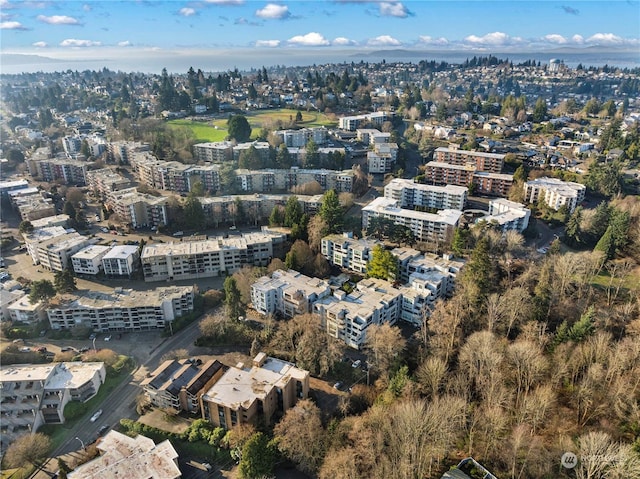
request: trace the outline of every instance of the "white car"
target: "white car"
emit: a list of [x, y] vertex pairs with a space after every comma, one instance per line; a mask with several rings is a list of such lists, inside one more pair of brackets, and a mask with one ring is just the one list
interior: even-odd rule
[[352, 367], [355, 368], [356, 368], [360, 367], [361, 363], [361, 360], [359, 359], [357, 360], [352, 363]]
[[101, 415], [103, 411], [100, 409], [92, 416], [91, 416], [90, 420], [91, 422], [95, 422]]
[[110, 341], [112, 339], [112, 335], [109, 335], [105, 337], [104, 340], [105, 341]]

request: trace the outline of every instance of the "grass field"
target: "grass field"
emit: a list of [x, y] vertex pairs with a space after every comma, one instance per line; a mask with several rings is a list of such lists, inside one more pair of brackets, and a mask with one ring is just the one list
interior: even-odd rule
[[[186, 119], [170, 120], [168, 124], [174, 126], [188, 127], [193, 133], [197, 141], [214, 142], [224, 140], [227, 135], [227, 118], [205, 122], [198, 122]], [[261, 128], [266, 127], [271, 129], [286, 128], [289, 124], [291, 120], [295, 118], [297, 112], [295, 110], [283, 109], [275, 109], [273, 110], [250, 112], [246, 114], [247, 118], [252, 129], [252, 138], [255, 138]], [[322, 113], [316, 112], [306, 112], [302, 112], [302, 121], [297, 124], [302, 127], [336, 126], [337, 121], [331, 119]]]

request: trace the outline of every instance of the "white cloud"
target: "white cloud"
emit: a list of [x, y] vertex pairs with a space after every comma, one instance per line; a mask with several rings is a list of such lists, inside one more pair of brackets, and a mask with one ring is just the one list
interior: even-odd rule
[[192, 16], [196, 14], [196, 10], [192, 8], [186, 7], [185, 8], [181, 8], [178, 13], [182, 16], [189, 17], [187, 16]]
[[561, 35], [557, 34], [548, 34], [543, 37], [543, 41], [544, 40], [550, 43], [562, 45], [569, 43], [567, 39]]
[[523, 43], [521, 37], [511, 37], [507, 34], [502, 32], [492, 32], [480, 37], [473, 35], [465, 37], [464, 41], [477, 46], [506, 46]]
[[571, 39], [573, 43], [579, 44], [583, 44], [584, 42], [584, 38], [582, 35], [576, 34], [574, 35], [573, 35]]
[[6, 21], [10, 20], [13, 16], [12, 14], [8, 14], [3, 12], [0, 12], [0, 21]]
[[255, 42], [255, 46], [258, 47], [269, 47], [274, 48], [272, 47], [277, 47], [281, 44], [280, 40], [259, 40]]
[[448, 39], [444, 37], [434, 38], [430, 36], [424, 35], [420, 35], [419, 38], [420, 43], [431, 45], [436, 45], [441, 46], [448, 45], [449, 43]]
[[42, 22], [54, 25], [80, 25], [80, 22], [76, 18], [68, 16], [62, 15], [56, 15], [50, 16], [40, 15], [36, 18]]
[[79, 39], [66, 39], [60, 42], [60, 46], [65, 47], [84, 47], [99, 46], [103, 44], [98, 41], [85, 40]]
[[117, 46], [122, 47], [128, 47], [132, 45], [133, 44], [129, 41], [127, 40], [125, 41], [121, 41], [117, 43]]
[[16, 8], [16, 6], [8, 1], [9, 0], [0, 0], [0, 8], [4, 9], [4, 10]]
[[288, 43], [297, 45], [310, 46], [326, 46], [330, 44], [330, 42], [320, 34], [316, 32], [311, 32], [307, 34], [295, 36], [289, 39]]
[[205, 0], [206, 2], [207, 3], [219, 5], [240, 5], [244, 4], [244, 0]]
[[255, 13], [256, 16], [263, 19], [282, 19], [290, 17], [290, 13], [287, 6], [283, 5], [271, 4], [267, 4], [264, 8], [257, 10]]
[[343, 37], [336, 37], [332, 42], [333, 45], [340, 46], [356, 45], [357, 43], [356, 41], [348, 39], [349, 38]]
[[601, 45], [622, 45], [624, 42], [623, 38], [620, 37], [611, 33], [597, 33], [586, 39], [586, 42]]
[[402, 45], [400, 41], [388, 35], [382, 35], [375, 38], [369, 39], [367, 43], [372, 46], [397, 46]]
[[26, 30], [26, 26], [25, 28], [20, 22], [14, 21], [6, 21], [0, 23], [0, 29], [3, 30]]
[[44, 48], [48, 46], [49, 45], [45, 42], [43, 41], [33, 42], [32, 46], [39, 48]]
[[406, 7], [402, 3], [398, 2], [382, 2], [379, 6], [379, 11], [382, 16], [390, 16], [402, 18], [405, 18], [411, 14]]

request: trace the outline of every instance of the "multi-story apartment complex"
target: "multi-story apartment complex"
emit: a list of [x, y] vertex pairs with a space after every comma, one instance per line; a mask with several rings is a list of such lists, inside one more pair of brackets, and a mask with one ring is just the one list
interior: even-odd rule
[[64, 227], [68, 224], [69, 216], [64, 214], [58, 214], [60, 215], [55, 215], [41, 218], [37, 220], [33, 220], [31, 221], [34, 231], [43, 228], [55, 226], [60, 226]]
[[33, 177], [46, 182], [53, 182], [57, 180], [61, 180], [68, 185], [86, 185], [86, 173], [94, 162], [80, 161], [64, 157], [48, 158], [44, 158], [32, 157], [27, 163], [29, 172]]
[[434, 160], [438, 162], [445, 163], [452, 165], [472, 165], [476, 171], [495, 173], [500, 173], [503, 167], [505, 155], [501, 154], [489, 153], [477, 151], [472, 151], [440, 147], [435, 150], [434, 155]]
[[371, 124], [375, 127], [381, 127], [385, 121], [389, 121], [395, 115], [391, 112], [375, 112], [354, 116], [348, 116], [339, 118], [339, 128], [344, 130], [355, 131], [363, 125]]
[[269, 161], [271, 152], [271, 147], [268, 142], [254, 141], [253, 142], [239, 143], [233, 147], [233, 160], [238, 161], [243, 153], [247, 152], [253, 148], [257, 153], [264, 165]]
[[439, 186], [416, 183], [411, 179], [394, 178], [384, 187], [384, 197], [391, 199], [396, 200], [401, 208], [406, 208], [413, 209], [417, 207], [423, 208], [463, 210], [466, 202], [468, 189], [466, 187], [453, 185]]
[[0, 367], [0, 395], [2, 407], [2, 420], [0, 425], [3, 447], [22, 435], [35, 433], [42, 424], [59, 424], [65, 422], [64, 409], [67, 403], [73, 400], [86, 402], [96, 394], [106, 378], [105, 365], [101, 362], [59, 362], [61, 363], [12, 365]]
[[272, 260], [274, 244], [278, 244], [284, 240], [284, 234], [248, 233], [241, 237], [221, 238], [214, 238], [201, 241], [185, 241], [177, 243], [162, 243], [145, 246], [141, 256], [142, 265], [145, 281], [153, 281], [193, 279], [216, 276], [233, 273], [245, 265], [266, 266]]
[[264, 276], [256, 280], [251, 287], [251, 300], [253, 308], [261, 314], [277, 314], [287, 317], [292, 317], [297, 314], [309, 313], [314, 302], [331, 294], [331, 290], [328, 282], [317, 278], [311, 278], [293, 270], [276, 270], [269, 276]]
[[288, 191], [297, 186], [316, 181], [325, 190], [334, 189], [339, 192], [351, 192], [355, 174], [352, 170], [339, 171], [322, 169], [303, 169], [296, 167], [288, 169], [276, 169], [254, 170], [240, 169], [235, 171], [237, 186], [243, 191], [255, 192]]
[[131, 163], [133, 168], [142, 183], [153, 188], [184, 193], [191, 191], [197, 183], [200, 183], [205, 191], [214, 192], [220, 189], [219, 165], [189, 165], [173, 161], [161, 161], [150, 154], [132, 156]]
[[225, 141], [221, 142], [214, 142], [200, 143], [193, 146], [194, 152], [194, 156], [198, 161], [216, 163], [224, 163], [233, 159], [233, 143], [229, 141]]
[[150, 151], [150, 145], [145, 143], [128, 141], [117, 141], [107, 144], [107, 153], [110, 161], [121, 162], [128, 165], [132, 156], [142, 153]]
[[108, 277], [130, 277], [138, 269], [140, 254], [138, 246], [132, 245], [118, 245], [111, 248], [104, 255], [101, 260], [103, 272]]
[[153, 440], [140, 434], [133, 438], [114, 430], [110, 430], [95, 446], [101, 455], [96, 458], [82, 464], [67, 474], [67, 479], [86, 479], [125, 478], [135, 479], [148, 478], [177, 479], [183, 477], [178, 462], [178, 454], [168, 439], [156, 445]]
[[131, 186], [131, 181], [108, 168], [104, 168], [102, 169], [88, 171], [86, 175], [87, 185], [95, 194], [103, 198], [108, 196], [112, 192], [132, 187]]
[[8, 315], [11, 321], [27, 324], [34, 325], [43, 320], [46, 319], [46, 311], [43, 303], [39, 301], [33, 304], [26, 295], [21, 297], [7, 306]]
[[77, 252], [86, 247], [96, 243], [98, 240], [85, 237], [75, 231], [38, 242], [36, 250], [36, 255], [37, 259], [36, 263], [51, 271], [62, 271], [71, 266], [71, 257]]
[[35, 229], [30, 233], [23, 233], [23, 237], [25, 241], [26, 248], [32, 259], [33, 264], [39, 264], [38, 250], [39, 244], [50, 240], [73, 232], [72, 230], [68, 230], [62, 226], [49, 226]]
[[259, 353], [254, 359], [250, 368], [245, 368], [242, 364], [228, 369], [222, 376], [202, 397], [202, 417], [218, 427], [230, 429], [240, 424], [255, 423], [260, 419], [269, 424], [273, 416], [278, 412], [283, 414], [299, 401], [308, 397], [309, 389], [309, 372], [298, 368], [294, 364]]
[[321, 254], [327, 259], [330, 264], [362, 274], [367, 273], [367, 265], [371, 257], [371, 253], [376, 243], [365, 239], [354, 239], [352, 233], [344, 233], [341, 235], [337, 234], [324, 237], [321, 241]]
[[8, 196], [8, 192], [15, 191], [23, 190], [29, 188], [28, 180], [22, 180], [0, 181], [0, 196], [4, 197]]
[[437, 185], [451, 185], [464, 186], [468, 187], [473, 185], [478, 193], [499, 196], [506, 196], [513, 183], [513, 175], [507, 174], [477, 171], [473, 164], [467, 164], [459, 165], [433, 161], [425, 164], [425, 177], [427, 182]]
[[210, 360], [200, 366], [190, 359], [168, 360], [164, 362], [154, 371], [149, 374], [140, 384], [152, 404], [159, 408], [171, 408], [177, 411], [197, 412], [200, 408], [200, 397], [221, 377], [225, 370], [224, 366], [218, 360]]
[[161, 287], [148, 291], [136, 291], [117, 288], [111, 293], [88, 291], [76, 294], [68, 294], [58, 297], [55, 303], [50, 304], [47, 313], [52, 330], [70, 329], [80, 324], [88, 327], [97, 332], [120, 331], [139, 331], [163, 329], [175, 319], [193, 311], [194, 289], [190, 287]]
[[476, 220], [476, 223], [483, 221], [490, 223], [498, 224], [503, 231], [511, 230], [515, 230], [519, 232], [523, 232], [528, 227], [531, 211], [524, 205], [501, 198], [490, 201], [488, 214]]
[[378, 143], [390, 143], [391, 134], [387, 132], [383, 133], [376, 129], [356, 129], [356, 136], [357, 140], [365, 144], [374, 145]]
[[381, 174], [389, 172], [392, 170], [397, 158], [398, 147], [396, 143], [390, 143], [383, 142], [379, 143], [373, 143], [374, 149], [367, 152], [367, 164], [369, 173], [376, 174]]
[[78, 135], [73, 136], [65, 136], [62, 140], [63, 148], [68, 158], [76, 159], [80, 153], [82, 146], [82, 138]]
[[52, 216], [56, 214], [56, 210], [55, 205], [50, 198], [43, 198], [43, 197], [40, 191], [31, 191], [30, 194], [22, 193], [19, 191], [14, 192], [10, 192], [9, 195], [14, 208], [18, 210], [20, 216], [23, 221], [32, 221]]
[[453, 229], [458, 226], [459, 221], [463, 213], [458, 210], [447, 209], [439, 211], [435, 214], [411, 210], [398, 207], [398, 201], [383, 197], [378, 197], [362, 209], [362, 223], [363, 229], [368, 229], [372, 218], [383, 218], [391, 220], [396, 224], [403, 225], [409, 228], [417, 241], [447, 241], [453, 233]]
[[322, 327], [329, 335], [342, 341], [351, 348], [358, 349], [365, 345], [367, 329], [371, 324], [395, 324], [401, 315], [402, 293], [399, 289], [395, 288], [388, 282], [372, 278], [368, 278], [359, 282], [353, 292], [348, 294], [338, 289], [333, 295], [315, 301], [313, 305], [313, 312], [320, 317]]
[[168, 225], [168, 219], [166, 207], [168, 199], [165, 197], [156, 197], [151, 195], [140, 193], [134, 188], [127, 189], [111, 192], [108, 197], [105, 204], [109, 207], [126, 223], [130, 224], [132, 228], [145, 227], [157, 227], [160, 225]]
[[280, 138], [286, 147], [304, 147], [311, 140], [312, 140], [319, 145], [326, 143], [327, 137], [327, 129], [323, 127], [318, 127], [314, 128], [304, 128], [296, 130], [278, 130], [274, 132], [274, 135]]
[[74, 272], [78, 274], [91, 275], [97, 275], [102, 268], [102, 259], [110, 249], [110, 246], [98, 245], [91, 245], [80, 250], [71, 256], [71, 259]]
[[578, 205], [584, 200], [586, 189], [585, 185], [573, 182], [566, 182], [556, 178], [544, 177], [525, 182], [525, 201], [532, 203], [542, 201], [551, 208], [557, 211], [563, 206], [566, 206], [569, 212], [573, 212]]

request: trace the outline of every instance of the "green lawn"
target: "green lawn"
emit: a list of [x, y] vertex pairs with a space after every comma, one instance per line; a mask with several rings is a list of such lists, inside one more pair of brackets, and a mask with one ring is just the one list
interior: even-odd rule
[[[204, 142], [212, 142], [223, 141], [227, 135], [227, 118], [205, 122], [199, 122], [186, 119], [180, 119], [168, 121], [168, 125], [185, 127], [189, 128], [194, 134], [196, 140]], [[287, 128], [293, 118], [295, 118], [297, 111], [288, 109], [274, 109], [251, 112], [246, 114], [248, 120], [253, 130], [252, 138], [255, 138], [261, 128], [266, 127], [272, 129], [283, 128]], [[317, 127], [324, 126], [331, 127], [337, 125], [337, 121], [331, 119], [322, 113], [316, 112], [310, 112], [302, 111], [302, 122], [298, 122], [298, 126], [305, 127]]]

